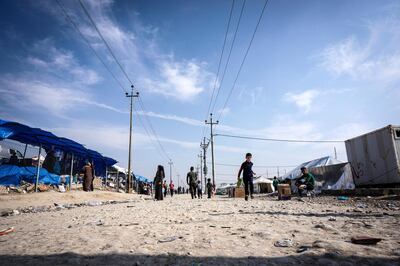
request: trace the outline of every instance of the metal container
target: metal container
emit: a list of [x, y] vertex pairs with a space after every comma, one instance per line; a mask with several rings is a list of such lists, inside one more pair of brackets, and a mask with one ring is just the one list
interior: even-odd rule
[[394, 126], [390, 125], [385, 127], [357, 137], [345, 141], [346, 150], [348, 159], [354, 171], [354, 180], [356, 187], [382, 185], [396, 185], [400, 184], [400, 126]]

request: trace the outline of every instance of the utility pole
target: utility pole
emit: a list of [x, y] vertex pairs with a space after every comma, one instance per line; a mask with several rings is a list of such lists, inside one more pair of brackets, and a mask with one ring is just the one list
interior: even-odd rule
[[170, 184], [172, 181], [172, 167], [173, 163], [171, 160], [168, 162], [170, 169]]
[[202, 189], [203, 186], [203, 176], [202, 165], [203, 159], [202, 155], [202, 151], [199, 152], [201, 153], [197, 156], [200, 158], [200, 178], [201, 183], [200, 185]]
[[204, 136], [203, 140], [204, 141], [200, 143], [200, 147], [202, 148], [203, 152], [203, 165], [204, 183], [204, 191], [206, 191], [207, 177], [208, 171], [206, 161], [206, 153], [209, 143], [206, 144], [206, 139]]
[[139, 97], [139, 93], [137, 91], [134, 95], [133, 91], [134, 87], [135, 86], [131, 85], [131, 92], [130, 94], [126, 92], [126, 97], [130, 98], [130, 123], [129, 142], [129, 146], [128, 165], [128, 177], [126, 181], [126, 185], [125, 190], [126, 188], [126, 193], [132, 193], [132, 184], [131, 165], [131, 156], [132, 136], [132, 131], [133, 103], [133, 98], [135, 97]]
[[210, 125], [211, 130], [210, 133], [211, 150], [212, 168], [212, 177], [214, 190], [216, 186], [215, 181], [215, 170], [214, 153], [214, 145], [213, 136], [214, 138], [213, 131], [213, 126], [218, 124], [219, 123], [218, 119], [216, 122], [213, 122], [212, 115], [212, 113], [210, 113], [210, 121], [205, 120], [205, 123]]

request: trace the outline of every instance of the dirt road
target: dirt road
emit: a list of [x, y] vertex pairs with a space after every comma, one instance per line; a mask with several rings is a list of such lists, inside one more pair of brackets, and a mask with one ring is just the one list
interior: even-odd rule
[[[0, 229], [14, 227], [15, 232], [0, 237], [0, 257], [1, 265], [27, 264], [32, 265], [57, 265], [68, 264], [91, 265], [201, 265], [306, 265], [400, 265], [400, 213], [399, 202], [366, 199], [339, 201], [334, 197], [325, 197], [312, 199], [284, 201], [263, 197], [247, 202], [242, 199], [233, 199], [218, 197], [211, 200], [191, 200], [188, 195], [182, 195], [159, 202], [154, 202], [151, 198], [125, 194], [98, 192], [91, 194], [82, 192], [84, 195], [66, 196], [56, 199], [49, 197], [51, 193], [29, 196], [21, 201], [26, 208], [26, 201], [31, 197], [42, 206], [45, 202], [41, 198], [54, 207], [35, 213], [22, 213], [0, 218]], [[368, 235], [384, 239], [376, 245], [370, 246], [352, 244], [350, 240], [353, 235]], [[0, 201], [3, 209], [8, 207], [17, 208], [16, 203], [4, 197]], [[71, 205], [79, 200], [89, 202], [109, 201], [107, 204]], [[125, 203], [109, 202], [113, 197], [130, 201]], [[278, 247], [279, 243], [290, 247]]]

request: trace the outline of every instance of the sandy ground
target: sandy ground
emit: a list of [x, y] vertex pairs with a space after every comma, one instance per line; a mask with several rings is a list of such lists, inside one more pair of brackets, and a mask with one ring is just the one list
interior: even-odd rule
[[51, 205], [54, 203], [79, 203], [92, 200], [97, 201], [117, 200], [119, 201], [133, 199], [135, 198], [134, 195], [106, 191], [96, 190], [94, 192], [88, 193], [81, 190], [62, 193], [51, 190], [44, 193], [15, 194], [0, 195], [0, 210], [22, 208], [31, 206], [35, 207]]
[[[61, 265], [65, 264], [88, 265], [272, 265], [400, 265], [400, 215], [399, 202], [380, 201], [363, 199], [340, 202], [334, 197], [324, 197], [304, 200], [278, 201], [274, 198], [260, 197], [248, 202], [241, 199], [233, 199], [218, 197], [211, 199], [191, 200], [187, 194], [157, 202], [148, 197], [107, 192], [65, 194], [49, 192], [35, 195], [0, 196], [1, 209], [38, 204], [69, 203], [90, 200], [130, 199], [128, 203], [112, 204], [97, 206], [87, 206], [36, 213], [25, 213], [0, 218], [0, 228], [14, 227], [16, 232], [0, 237], [0, 265]], [[378, 245], [368, 246], [352, 244], [349, 239], [355, 235], [367, 235], [384, 238]], [[275, 247], [274, 242], [287, 238], [293, 241], [293, 247]], [[308, 246], [306, 251], [297, 253], [300, 246]]]

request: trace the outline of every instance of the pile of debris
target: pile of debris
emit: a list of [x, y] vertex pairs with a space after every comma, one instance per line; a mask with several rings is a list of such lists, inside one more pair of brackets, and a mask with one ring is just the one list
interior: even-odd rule
[[16, 209], [10, 209], [1, 211], [0, 214], [1, 217], [18, 215], [22, 213], [33, 213], [50, 212], [63, 210], [68, 209], [73, 209], [73, 208], [89, 206], [91, 207], [98, 206], [116, 204], [123, 204], [133, 202], [133, 200], [125, 200], [115, 201], [117, 200], [100, 201], [90, 200], [92, 201], [87, 201], [79, 203], [72, 203], [64, 204], [54, 203], [53, 205], [47, 206], [39, 206], [33, 207], [33, 206]]
[[[30, 183], [28, 182], [22, 181], [21, 185], [19, 186], [0, 186], [0, 194], [4, 194], [17, 193], [22, 194], [35, 192], [35, 184]], [[39, 184], [38, 186], [38, 190], [39, 192], [52, 191], [61, 192], [65, 192], [65, 187], [62, 185], [51, 185]]]

